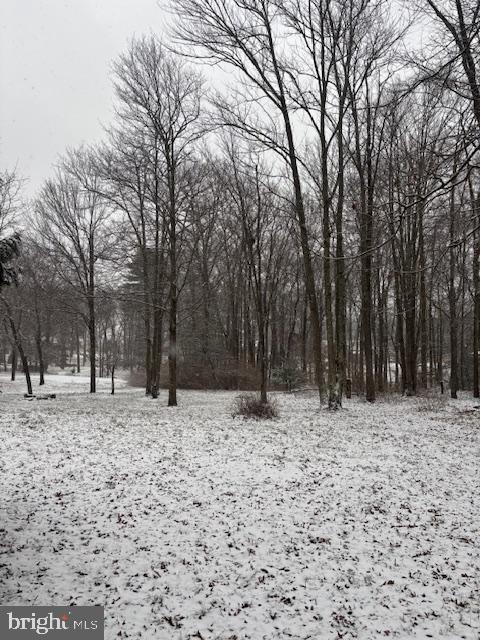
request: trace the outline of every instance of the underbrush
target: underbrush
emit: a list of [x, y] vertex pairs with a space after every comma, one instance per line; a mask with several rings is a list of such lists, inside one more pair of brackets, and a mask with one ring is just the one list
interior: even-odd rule
[[235, 399], [232, 416], [242, 416], [245, 418], [266, 419], [270, 419], [278, 417], [278, 407], [276, 401], [272, 399], [263, 402], [257, 394], [242, 394]]
[[448, 397], [445, 395], [424, 395], [423, 397], [419, 397], [416, 399], [417, 411], [423, 413], [435, 413], [439, 411], [444, 411], [448, 403]]

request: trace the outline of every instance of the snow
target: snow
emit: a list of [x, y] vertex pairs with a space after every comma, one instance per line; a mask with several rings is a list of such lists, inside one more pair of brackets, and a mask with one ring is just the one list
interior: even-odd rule
[[0, 401], [1, 456], [0, 461], [0, 601], [4, 604], [105, 605], [106, 640], [117, 638], [229, 640], [417, 638], [478, 639], [480, 632], [480, 476], [479, 471], [480, 413], [472, 399], [440, 402], [412, 398], [378, 402], [374, 407], [353, 399], [337, 414], [318, 410], [314, 396], [277, 394], [281, 418], [263, 423], [231, 417], [231, 407], [235, 394], [224, 392], [179, 392], [179, 408], [167, 408], [163, 395], [156, 402], [118, 381], [119, 393], [109, 396], [109, 380], [101, 381], [97, 396], [88, 395], [88, 379], [84, 377], [49, 376], [42, 392], [57, 392], [57, 400], [25, 400], [21, 378], [13, 384], [2, 378]]

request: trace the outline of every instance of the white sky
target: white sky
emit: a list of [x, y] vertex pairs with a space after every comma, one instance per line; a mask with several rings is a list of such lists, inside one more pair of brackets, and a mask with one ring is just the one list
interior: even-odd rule
[[17, 166], [20, 175], [29, 179], [25, 191], [32, 196], [50, 172], [57, 155], [67, 147], [98, 140], [102, 135], [102, 124], [108, 124], [112, 117], [111, 111], [113, 95], [110, 71], [111, 61], [126, 49], [132, 36], [150, 32], [161, 33], [170, 17], [159, 5], [157, 0], [0, 0], [0, 170]]
[[[172, 17], [161, 6], [165, 6], [165, 0], [0, 0], [0, 170], [17, 167], [20, 176], [28, 179], [24, 194], [33, 197], [45, 178], [50, 175], [57, 157], [68, 147], [99, 141], [103, 134], [102, 125], [108, 125], [112, 120], [113, 93], [110, 63], [126, 50], [132, 36], [153, 33], [162, 34]], [[421, 30], [419, 23], [414, 39], [418, 45]], [[220, 70], [216, 68], [217, 81]]]

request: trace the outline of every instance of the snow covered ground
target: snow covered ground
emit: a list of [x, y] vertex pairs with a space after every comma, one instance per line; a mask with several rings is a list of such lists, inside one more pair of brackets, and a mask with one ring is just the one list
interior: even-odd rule
[[423, 638], [478, 639], [480, 635], [480, 412], [469, 399], [443, 403], [411, 399], [378, 402], [374, 408], [354, 399], [335, 415], [317, 409], [315, 397], [277, 395], [282, 417], [270, 423], [231, 418], [232, 393], [179, 392], [180, 407], [167, 409], [163, 395], [157, 402], [121, 385], [116, 397], [108, 395], [109, 381], [101, 382], [99, 395], [89, 397], [87, 378], [49, 376], [45, 390], [58, 392], [56, 401], [24, 400], [24, 381], [11, 384], [3, 377], [0, 399], [0, 603], [16, 605], [104, 604], [107, 639], [211, 640]]

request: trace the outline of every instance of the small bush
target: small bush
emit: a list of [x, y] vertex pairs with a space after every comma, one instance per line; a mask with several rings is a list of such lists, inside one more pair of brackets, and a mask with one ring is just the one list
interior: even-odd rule
[[297, 389], [306, 384], [306, 377], [305, 372], [293, 366], [284, 366], [273, 370], [271, 376], [272, 383], [283, 386], [287, 391], [291, 391]]
[[267, 402], [263, 402], [258, 395], [250, 394], [242, 394], [236, 398], [233, 410], [233, 417], [238, 416], [242, 416], [246, 418], [267, 419], [278, 417], [278, 410], [276, 402], [273, 400], [268, 400]]
[[416, 402], [417, 406], [417, 411], [421, 413], [436, 413], [445, 410], [447, 406], [448, 402], [447, 395], [431, 397], [426, 396], [417, 398]]

